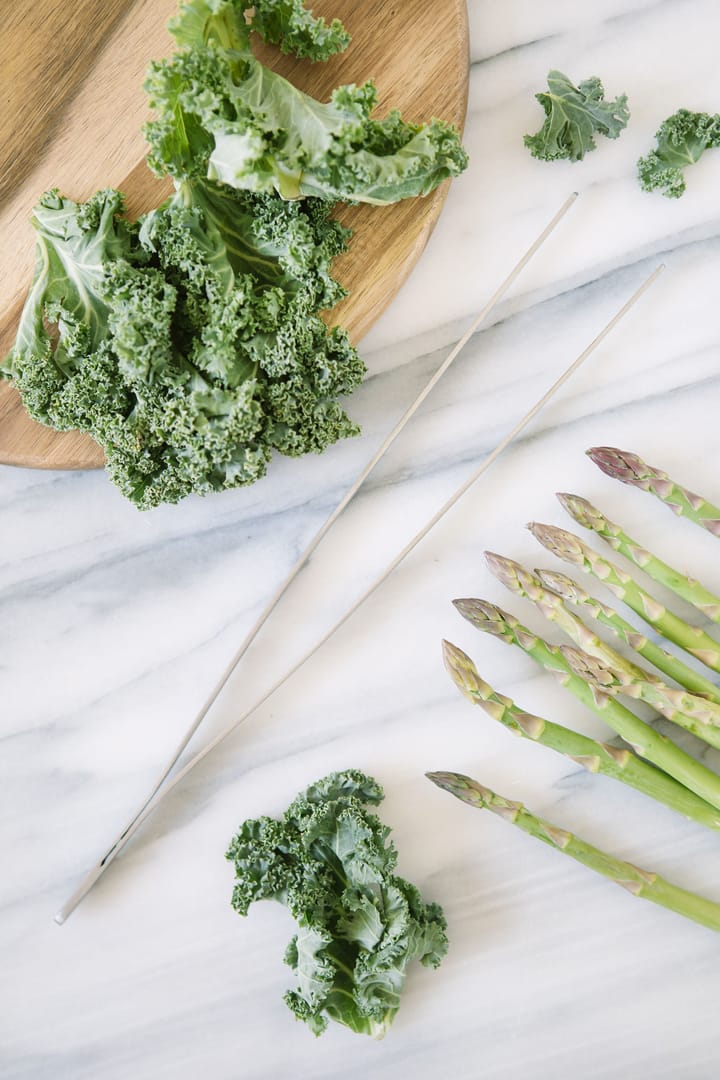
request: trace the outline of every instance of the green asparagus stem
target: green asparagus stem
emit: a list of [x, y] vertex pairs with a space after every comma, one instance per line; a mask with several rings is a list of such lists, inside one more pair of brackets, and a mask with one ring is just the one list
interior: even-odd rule
[[531, 813], [521, 803], [504, 798], [472, 779], [461, 774], [448, 772], [433, 772], [425, 775], [436, 785], [472, 807], [488, 809], [503, 819], [616, 883], [635, 896], [649, 900], [713, 930], [720, 931], [720, 905], [674, 885], [655, 873], [641, 869], [630, 863], [615, 858], [569, 832]]
[[[560, 572], [535, 569], [539, 581], [549, 592], [554, 593], [566, 603], [584, 607], [595, 620], [607, 627], [623, 642], [665, 674], [693, 693], [720, 704], [720, 688], [672, 654], [651, 641], [612, 608], [597, 600], [583, 589], [570, 577]], [[592, 650], [585, 648], [588, 653]]]
[[528, 527], [537, 540], [560, 559], [576, 566], [593, 575], [607, 587], [611, 592], [669, 640], [677, 644], [714, 671], [720, 672], [720, 644], [699, 627], [691, 626], [667, 609], [648, 593], [639, 587], [627, 573], [588, 547], [575, 535], [559, 528], [538, 523], [530, 523]]
[[715, 536], [720, 538], [720, 509], [702, 497], [677, 483], [663, 471], [646, 463], [634, 453], [609, 447], [594, 447], [587, 451], [587, 455], [607, 475], [652, 494], [668, 506], [676, 515], [684, 517], [707, 530]]
[[471, 659], [456, 646], [444, 640], [443, 653], [445, 666], [461, 693], [474, 704], [478, 704], [495, 720], [517, 735], [527, 738], [561, 754], [593, 773], [598, 773], [624, 783], [688, 818], [712, 829], [720, 829], [720, 815], [703, 800], [672, 778], [640, 758], [628, 748], [620, 749], [592, 739], [563, 726], [522, 710], [510, 699], [493, 690], [480, 676]]
[[549, 644], [534, 634], [513, 617], [487, 601], [472, 599], [454, 600], [455, 606], [465, 618], [478, 628], [501, 638], [507, 643], [517, 645], [541, 666], [557, 675], [561, 684], [584, 704], [595, 712], [642, 757], [651, 762], [716, 808], [720, 809], [720, 777], [675, 745], [671, 740], [657, 732], [612, 697], [573, 672], [560, 648]]
[[634, 678], [626, 672], [614, 670], [600, 660], [572, 647], [560, 646], [561, 650], [572, 671], [602, 692], [626, 696], [650, 705], [668, 719], [714, 747], [720, 748], [720, 706], [680, 690], [675, 690], [663, 685]]
[[513, 593], [532, 602], [545, 618], [554, 623], [585, 652], [596, 657], [612, 668], [625, 671], [634, 678], [650, 681], [660, 681], [658, 677], [635, 664], [623, 656], [590, 630], [578, 617], [566, 609], [560, 597], [546, 590], [537, 576], [515, 561], [486, 550], [484, 554], [488, 566], [495, 577]]
[[572, 494], [558, 493], [557, 497], [564, 508], [578, 524], [596, 533], [613, 548], [654, 580], [672, 591], [715, 622], [720, 622], [720, 598], [697, 581], [683, 574], [641, 546], [618, 525], [611, 521], [586, 499]]

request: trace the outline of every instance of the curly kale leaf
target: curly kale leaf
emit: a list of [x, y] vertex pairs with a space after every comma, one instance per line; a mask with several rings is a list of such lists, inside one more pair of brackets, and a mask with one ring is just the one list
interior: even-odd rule
[[[256, 60], [248, 45], [238, 45], [239, 34], [225, 41], [219, 34], [188, 30], [178, 38], [181, 49], [172, 59], [151, 64], [145, 87], [158, 117], [146, 126], [150, 166], [160, 175], [208, 177], [238, 189], [278, 193], [287, 200], [307, 195], [331, 200], [383, 204], [428, 193], [446, 178], [460, 174], [468, 163], [455, 128], [437, 119], [425, 125], [405, 123], [396, 111], [380, 121], [369, 117], [377, 98], [373, 84], [336, 88], [329, 101], [320, 103]], [[256, 9], [255, 19], [266, 18], [268, 8]]]
[[6, 368], [33, 417], [60, 430], [76, 429], [87, 432], [104, 448], [109, 475], [124, 494], [142, 509], [253, 482], [263, 476], [274, 450], [293, 456], [324, 450], [330, 443], [358, 432], [337, 400], [360, 384], [365, 369], [343, 330], [328, 330], [319, 313], [345, 295], [329, 271], [333, 257], [345, 248], [348, 232], [328, 217], [329, 207], [314, 200], [288, 204], [274, 195], [253, 195], [194, 180], [180, 185], [174, 196], [131, 228], [118, 216], [123, 204], [117, 192], [102, 192], [84, 205], [50, 194], [37, 207], [38, 251], [36, 276]]
[[348, 47], [350, 36], [337, 18], [328, 25], [323, 18], [316, 18], [306, 9], [302, 0], [259, 0], [251, 5], [244, 0], [190, 0], [183, 4], [177, 16], [170, 21], [169, 30], [179, 46], [185, 48], [205, 45], [211, 42], [223, 48], [238, 51], [249, 49], [251, 32], [256, 31], [265, 42], [279, 45], [283, 52], [317, 61], [323, 61]]
[[387, 1032], [398, 1009], [408, 966], [414, 958], [428, 966], [438, 966], [447, 949], [446, 923], [439, 905], [424, 902], [417, 888], [394, 873], [398, 855], [389, 837], [390, 830], [366, 807], [377, 805], [384, 798], [379, 784], [356, 769], [326, 776], [297, 797], [279, 821], [266, 817], [245, 822], [229, 846], [226, 857], [234, 862], [236, 879], [232, 903], [239, 913], [246, 916], [252, 902], [272, 898], [286, 905], [298, 923], [298, 932], [286, 950], [285, 959], [297, 977], [296, 988], [285, 995], [287, 1006], [317, 1034], [323, 1033], [330, 1019], [379, 1039]]
[[638, 176], [642, 189], [649, 192], [659, 190], [668, 198], [679, 198], [686, 189], [684, 168], [697, 162], [705, 150], [720, 146], [720, 115], [693, 112], [681, 109], [664, 121], [656, 133], [657, 147], [638, 160]]
[[543, 107], [546, 119], [539, 132], [524, 137], [524, 143], [534, 157], [547, 161], [566, 159], [573, 161], [581, 160], [586, 153], [596, 148], [594, 134], [600, 134], [615, 140], [627, 125], [629, 114], [626, 95], [622, 94], [614, 101], [605, 101], [603, 85], [597, 77], [588, 78], [576, 87], [563, 73], [552, 69], [548, 74], [548, 91], [537, 94], [536, 99]]
[[80, 207], [54, 190], [42, 195], [31, 220], [36, 232], [35, 270], [31, 287], [21, 317], [13, 349], [4, 362], [5, 372], [25, 388], [25, 404], [36, 419], [47, 424], [52, 396], [81, 365], [85, 355], [99, 349], [108, 336], [107, 323], [109, 309], [106, 300], [104, 283], [106, 266], [115, 260], [137, 258], [136, 231], [122, 219], [123, 197], [115, 190], [102, 190]]

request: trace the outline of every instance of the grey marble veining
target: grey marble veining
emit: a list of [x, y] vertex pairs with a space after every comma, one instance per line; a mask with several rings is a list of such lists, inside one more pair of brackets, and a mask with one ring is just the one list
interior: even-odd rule
[[[471, 95], [466, 136], [473, 164], [454, 185], [426, 251], [403, 290], [362, 344], [369, 376], [349, 405], [364, 434], [317, 459], [276, 460], [267, 479], [252, 488], [139, 515], [99, 474], [0, 471], [0, 765], [2, 868], [0, 876], [0, 1076], [5, 1080], [358, 1080], [404, 1076], [461, 1080], [709, 1080], [719, 1075], [716, 1006], [720, 944], [710, 932], [633, 898], [490, 817], [472, 812], [430, 786], [423, 773], [441, 767], [468, 772], [595, 842], [692, 888], [720, 899], [720, 855], [716, 838], [635, 794], [511, 737], [460, 698], [443, 670], [438, 643], [445, 636], [467, 650], [493, 684], [527, 708], [603, 738], [608, 730], [523, 657], [472, 630], [449, 604], [453, 596], [487, 595], [540, 631], [541, 616], [506, 595], [485, 569], [481, 552], [487, 547], [535, 565], [550, 563], [523, 527], [531, 518], [565, 524], [553, 491], [575, 490], [596, 502], [653, 549], [720, 589], [717, 543], [644, 495], [606, 480], [583, 455], [588, 446], [603, 443], [634, 449], [717, 501], [720, 385], [718, 305], [720, 155], [709, 154], [688, 176], [688, 192], [678, 203], [640, 192], [633, 172], [662, 118], [679, 107], [719, 109], [717, 51], [720, 11], [710, 0], [612, 0], [592, 5], [471, 0]], [[365, 768], [387, 789], [381, 814], [394, 830], [402, 872], [446, 907], [452, 948], [439, 971], [413, 970], [395, 1027], [381, 1044], [334, 1029], [317, 1041], [288, 1014], [281, 997], [291, 978], [281, 956], [293, 929], [286, 911], [261, 904], [243, 921], [230, 910], [231, 873], [222, 853], [244, 817], [279, 813], [298, 790], [333, 768]], [[137, 803], [265, 602], [356, 474], [499, 281], [573, 188], [581, 193], [574, 209], [427, 402], [302, 574], [215, 707], [194, 747], [238, 715], [336, 619], [584, 346], [661, 259], [668, 269], [639, 306], [521, 438], [340, 632], [173, 793], [66, 925], [54, 926], [52, 916]], [[551, 65], [578, 79], [598, 73], [610, 94], [628, 92], [632, 117], [628, 131], [576, 165], [533, 162], [521, 142], [542, 120], [533, 96]]]

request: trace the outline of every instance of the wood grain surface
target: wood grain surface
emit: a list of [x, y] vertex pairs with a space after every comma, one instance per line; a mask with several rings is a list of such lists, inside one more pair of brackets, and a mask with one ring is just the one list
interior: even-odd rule
[[[9, 351], [32, 274], [34, 239], [28, 216], [42, 191], [54, 186], [73, 199], [85, 199], [98, 188], [112, 186], [126, 192], [128, 212], [134, 216], [161, 202], [170, 186], [152, 176], [144, 164], [145, 146], [140, 126], [149, 118], [142, 83], [148, 62], [173, 50], [165, 24], [176, 9], [176, 0], [60, 0], [21, 0], [4, 11], [0, 50], [0, 233], [0, 358]], [[323, 100], [337, 84], [374, 80], [380, 97], [376, 116], [398, 107], [408, 121], [425, 121], [436, 115], [463, 127], [467, 102], [468, 68], [468, 34], [465, 0], [394, 0], [315, 0], [314, 13], [339, 17], [353, 36], [347, 51], [322, 65], [299, 61], [259, 45], [257, 51], [265, 62]], [[438, 216], [447, 191], [447, 183], [428, 196], [383, 208], [365, 206], [339, 209], [337, 216], [355, 230], [349, 251], [335, 262], [335, 273], [351, 294], [328, 315], [328, 322], [343, 324], [357, 343], [398, 291], [421, 253]], [[29, 419], [14, 388], [0, 379], [0, 463], [40, 468], [93, 468], [103, 465], [103, 453], [89, 437], [75, 432], [57, 433]]]

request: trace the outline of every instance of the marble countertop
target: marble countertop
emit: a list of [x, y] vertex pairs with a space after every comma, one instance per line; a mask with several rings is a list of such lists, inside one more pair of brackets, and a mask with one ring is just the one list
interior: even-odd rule
[[[607, 0], [597, 3], [472, 0], [470, 100], [465, 140], [472, 166], [453, 186], [439, 223], [411, 279], [361, 346], [370, 374], [350, 404], [364, 434], [314, 460], [280, 460], [256, 487], [141, 515], [100, 474], [0, 470], [0, 680], [2, 813], [0, 1075], [6, 1080], [258, 1080], [416, 1077], [490, 1080], [643, 1077], [703, 1080], [718, 1074], [716, 989], [720, 942], [711, 932], [633, 897], [487, 815], [473, 813], [423, 778], [431, 768], [463, 771], [622, 856], [720, 899], [720, 850], [714, 836], [623, 788], [508, 735], [460, 697], [441, 666], [440, 641], [446, 636], [471, 654], [484, 676], [526, 708], [604, 738], [609, 731], [527, 658], [474, 631], [451, 607], [452, 597], [476, 595], [499, 601], [540, 631], [541, 617], [504, 593], [483, 565], [484, 548], [547, 565], [524, 526], [531, 519], [566, 524], [553, 492], [575, 490], [601, 505], [641, 540], [720, 590], [716, 542], [644, 495], [606, 479], [583, 455], [587, 447], [604, 443], [634, 450], [718, 501], [720, 338], [718, 304], [720, 155], [709, 154], [688, 176], [688, 193], [677, 203], [639, 191], [634, 168], [660, 121], [678, 107], [720, 108], [717, 44], [720, 13], [711, 0]], [[292, 977], [281, 956], [293, 929], [286, 911], [266, 903], [241, 920], [229, 907], [233, 873], [222, 855], [237, 826], [248, 816], [280, 814], [296, 792], [329, 771], [353, 766], [376, 776], [387, 792], [381, 811], [400, 850], [399, 870], [446, 909], [451, 947], [439, 971], [412, 970], [393, 1031], [379, 1044], [337, 1028], [317, 1040], [290, 1016], [281, 998]], [[335, 620], [585, 345], [660, 260], [667, 270], [630, 316], [526, 432], [353, 619], [279, 692], [179, 786], [62, 928], [53, 915], [135, 806], [267, 599], [366, 460], [517, 258], [573, 189], [581, 193], [576, 206], [424, 406], [318, 552], [232, 679], [202, 731], [198, 746], [245, 708]], [[633, 117], [626, 132], [577, 165], [538, 163], [522, 147], [522, 133], [540, 126], [534, 96], [552, 66], [578, 80], [596, 72], [611, 95], [626, 91]]]

